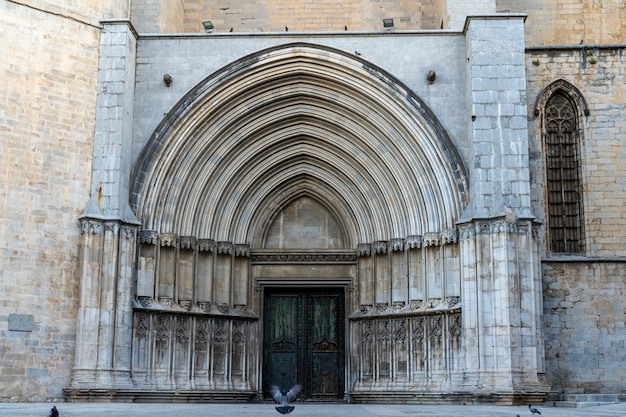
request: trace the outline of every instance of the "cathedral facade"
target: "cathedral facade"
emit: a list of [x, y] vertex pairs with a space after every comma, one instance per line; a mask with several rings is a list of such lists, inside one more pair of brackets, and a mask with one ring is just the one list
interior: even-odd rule
[[[104, 2], [78, 6], [66, 1], [4, 2], [0, 19], [11, 29], [1, 42], [11, 59], [0, 65], [8, 80], [4, 102], [5, 131], [2, 284], [4, 291], [0, 386], [5, 400], [261, 401], [271, 386], [301, 384], [305, 401], [398, 402], [535, 402], [569, 393], [624, 393], [626, 384], [623, 374], [626, 298], [622, 159], [626, 129], [623, 3], [582, 1], [556, 10], [548, 2], [454, 1], [300, 3], [296, 1], [155, 1]], [[573, 25], [558, 31], [563, 18]]]

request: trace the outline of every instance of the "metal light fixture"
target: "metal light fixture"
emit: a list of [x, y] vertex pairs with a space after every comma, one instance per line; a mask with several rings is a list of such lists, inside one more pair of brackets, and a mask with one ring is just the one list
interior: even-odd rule
[[435, 82], [436, 78], [436, 72], [433, 70], [429, 70], [427, 74], [427, 79], [429, 84], [433, 84]]
[[171, 75], [166, 73], [166, 74], [163, 75], [163, 80], [166, 87], [170, 87], [172, 83], [173, 79]]
[[212, 22], [210, 21], [206, 21], [202, 22], [202, 23], [206, 33], [214, 29], [214, 26]]
[[394, 27], [394, 22], [392, 18], [385, 18], [387, 19], [383, 19], [383, 25], [385, 28]]

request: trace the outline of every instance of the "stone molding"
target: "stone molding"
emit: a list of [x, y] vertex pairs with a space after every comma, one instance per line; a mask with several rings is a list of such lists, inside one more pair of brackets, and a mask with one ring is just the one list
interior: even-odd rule
[[252, 311], [249, 307], [243, 304], [238, 304], [232, 306], [226, 303], [219, 303], [203, 302], [184, 299], [175, 300], [168, 297], [154, 298], [146, 296], [141, 296], [136, 298], [133, 310], [138, 311], [168, 314], [185, 314], [207, 316], [218, 316], [237, 317], [251, 319], [258, 318], [258, 315]]
[[102, 220], [90, 218], [83, 218], [81, 221], [81, 234], [87, 234], [102, 235], [108, 232], [112, 232], [115, 236], [119, 235], [122, 239], [133, 239], [139, 234], [137, 233], [138, 225], [130, 225], [121, 220]]
[[458, 296], [451, 296], [443, 298], [433, 298], [426, 300], [411, 300], [408, 304], [403, 301], [394, 301], [391, 306], [387, 303], [378, 303], [374, 306], [370, 304], [362, 304], [359, 309], [350, 315], [349, 320], [358, 320], [370, 317], [399, 316], [410, 316], [440, 314], [461, 311], [461, 298]]
[[251, 262], [256, 264], [265, 263], [347, 263], [355, 263], [357, 259], [357, 253], [347, 253], [342, 253], [252, 253], [251, 258]]

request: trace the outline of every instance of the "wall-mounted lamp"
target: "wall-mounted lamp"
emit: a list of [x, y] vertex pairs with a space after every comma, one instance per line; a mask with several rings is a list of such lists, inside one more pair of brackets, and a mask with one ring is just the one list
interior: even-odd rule
[[203, 22], [202, 22], [205, 32], [208, 32], [214, 29], [214, 26], [211, 21], [205, 21]]
[[170, 87], [172, 83], [173, 79], [171, 75], [166, 73], [166, 74], [163, 75], [163, 80], [165, 84], [166, 87]]
[[434, 70], [429, 70], [427, 74], [427, 80], [429, 84], [433, 84], [434, 83], [436, 78], [436, 74]]
[[394, 27], [394, 22], [392, 18], [385, 18], [387, 19], [383, 19], [383, 25], [385, 28]]

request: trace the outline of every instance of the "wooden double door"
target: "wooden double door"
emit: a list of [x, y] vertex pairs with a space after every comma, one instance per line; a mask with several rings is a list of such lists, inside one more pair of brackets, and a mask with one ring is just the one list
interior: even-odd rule
[[267, 397], [272, 385], [277, 385], [282, 390], [287, 390], [295, 384], [299, 384], [303, 387], [298, 399], [306, 401], [342, 401], [344, 392], [345, 336], [345, 301], [343, 289], [319, 290], [315, 289], [305, 290], [267, 289], [265, 293], [264, 308], [264, 347], [263, 391]]

